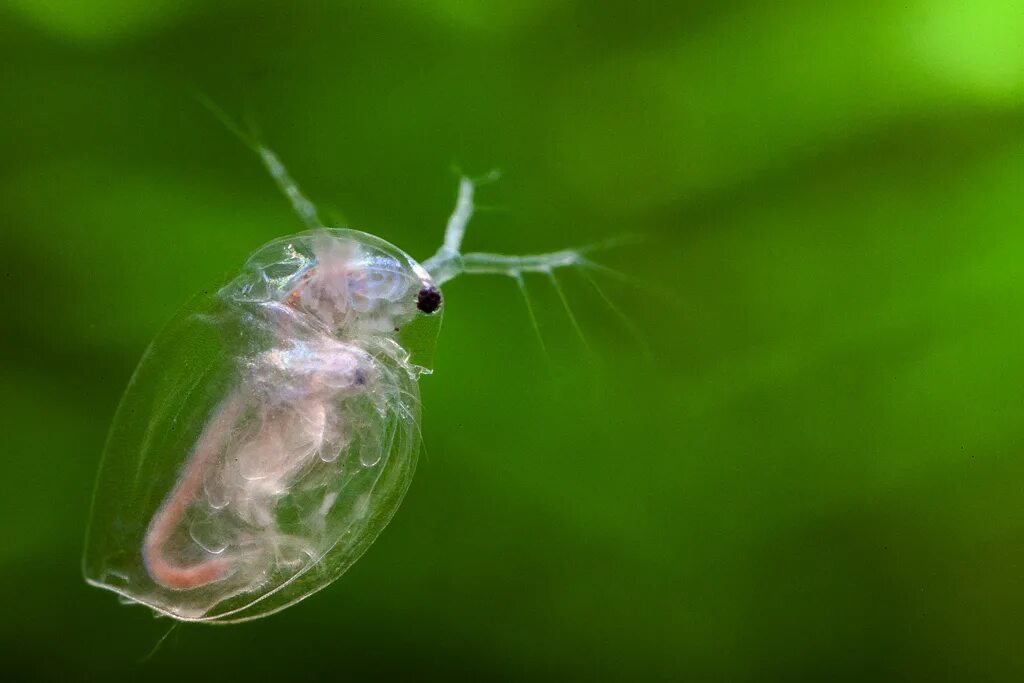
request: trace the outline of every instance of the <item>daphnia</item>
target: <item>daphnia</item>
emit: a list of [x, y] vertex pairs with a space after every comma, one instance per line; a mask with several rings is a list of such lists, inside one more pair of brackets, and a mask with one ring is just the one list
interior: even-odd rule
[[510, 276], [523, 288], [523, 273], [545, 273], [553, 279], [557, 268], [594, 266], [580, 249], [525, 256], [462, 252], [463, 235], [474, 210], [474, 181], [461, 178], [456, 204], [437, 252], [421, 263], [383, 239], [359, 230], [326, 228], [276, 155], [252, 136], [245, 136], [308, 229], [259, 246], [230, 280], [190, 301], [153, 340], [137, 367], [116, 413], [97, 476], [83, 568], [88, 582], [179, 620], [224, 623], [259, 618], [294, 604], [336, 580], [366, 551], [396, 512], [411, 482], [421, 444], [418, 379], [431, 371], [433, 351], [445, 305], [440, 286], [462, 274], [491, 273]]

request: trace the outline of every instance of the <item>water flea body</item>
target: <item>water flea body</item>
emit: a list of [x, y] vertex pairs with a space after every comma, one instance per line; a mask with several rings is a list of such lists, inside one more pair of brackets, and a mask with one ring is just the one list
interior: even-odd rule
[[139, 363], [116, 414], [97, 477], [84, 560], [86, 581], [182, 621], [237, 622], [269, 615], [319, 591], [343, 574], [368, 548], [394, 515], [411, 481], [421, 445], [418, 378], [432, 371], [432, 357], [443, 314], [441, 286], [462, 274], [501, 274], [513, 278], [524, 293], [523, 273], [539, 273], [551, 277], [574, 325], [578, 327], [553, 271], [592, 267], [582, 249], [523, 256], [462, 251], [462, 241], [473, 211], [474, 181], [460, 179], [456, 204], [437, 252], [421, 263], [382, 238], [353, 229], [325, 226], [277, 156], [255, 137], [234, 129], [255, 151], [306, 226], [306, 231], [276, 239], [256, 249], [232, 278], [216, 290], [197, 296], [158, 334]]

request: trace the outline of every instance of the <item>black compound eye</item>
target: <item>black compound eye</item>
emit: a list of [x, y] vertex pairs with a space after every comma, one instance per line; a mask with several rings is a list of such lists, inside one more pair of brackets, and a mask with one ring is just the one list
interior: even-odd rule
[[441, 305], [442, 299], [440, 291], [435, 287], [431, 285], [425, 287], [420, 290], [417, 296], [417, 308], [424, 313], [430, 314], [438, 310]]

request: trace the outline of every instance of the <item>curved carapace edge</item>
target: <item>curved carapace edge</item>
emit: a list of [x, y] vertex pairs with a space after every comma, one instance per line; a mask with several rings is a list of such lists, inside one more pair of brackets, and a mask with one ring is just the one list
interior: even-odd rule
[[417, 376], [428, 369], [441, 317], [419, 309], [420, 292], [434, 286], [425, 270], [401, 250], [376, 237], [354, 230], [316, 230], [272, 241], [254, 252], [237, 276], [211, 296], [196, 298], [155, 338], [136, 371], [115, 418], [98, 477], [84, 563], [88, 581], [182, 620], [227, 622], [260, 617], [302, 599], [336, 579], [366, 550], [395, 512], [411, 480], [420, 443]]
[[[103, 454], [94, 491], [83, 565], [86, 581], [180, 620], [226, 623], [263, 617], [305, 598], [335, 580], [362, 555], [395, 513], [412, 479], [420, 445], [418, 376], [430, 372], [444, 305], [439, 286], [462, 274], [499, 274], [514, 278], [525, 297], [524, 273], [546, 274], [569, 309], [553, 271], [594, 266], [578, 249], [523, 256], [461, 252], [462, 241], [474, 208], [474, 182], [464, 176], [439, 249], [421, 265], [390, 242], [354, 229], [327, 229], [273, 151], [232, 127], [257, 154], [309, 230], [271, 241], [253, 252], [235, 277], [211, 294], [199, 295], [182, 308], [147, 348], [120, 403]], [[527, 297], [527, 311], [539, 334]]]

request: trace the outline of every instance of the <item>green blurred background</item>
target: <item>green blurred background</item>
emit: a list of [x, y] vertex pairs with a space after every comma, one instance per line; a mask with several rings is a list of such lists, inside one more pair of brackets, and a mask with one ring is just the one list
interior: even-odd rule
[[[847, 2], [484, 0], [325, 2], [158, 0], [8, 0], [0, 10], [0, 238], [6, 309], [0, 321], [5, 472], [0, 481], [1, 672], [53, 679], [301, 680], [307, 677], [506, 680], [1023, 680], [1024, 626], [1024, 353], [1024, 10], [1018, 0]], [[340, 582], [282, 614], [238, 627], [179, 627], [147, 661], [142, 661], [169, 624], [82, 582], [79, 561], [93, 478], [116, 402], [146, 344], [180, 304], [236, 267], [258, 244], [301, 227], [251, 154], [195, 102], [194, 90], [253, 120], [324, 212], [425, 258], [436, 248], [456, 191], [453, 164], [476, 174], [500, 166], [504, 179], [480, 190], [481, 212], [466, 239], [468, 248], [523, 253], [640, 232], [647, 241], [602, 253], [601, 259], [644, 284], [600, 281], [640, 331], [638, 343], [582, 277], [563, 278], [591, 347], [579, 342], [546, 281], [530, 280], [550, 358], [543, 355], [513, 282], [481, 278], [450, 283], [435, 375], [422, 379], [426, 453], [403, 509], [377, 543]]]

